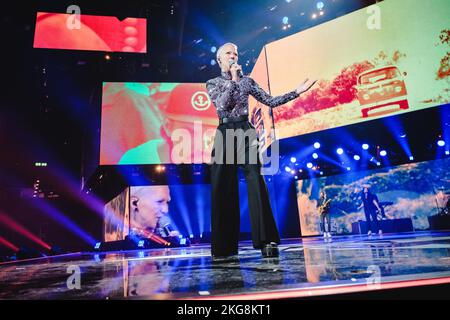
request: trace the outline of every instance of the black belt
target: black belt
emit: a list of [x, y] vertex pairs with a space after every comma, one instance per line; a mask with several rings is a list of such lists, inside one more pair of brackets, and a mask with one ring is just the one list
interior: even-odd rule
[[232, 123], [239, 122], [248, 121], [248, 116], [246, 115], [241, 115], [243, 116], [234, 117], [224, 118], [220, 119], [219, 123], [221, 124], [228, 123]]

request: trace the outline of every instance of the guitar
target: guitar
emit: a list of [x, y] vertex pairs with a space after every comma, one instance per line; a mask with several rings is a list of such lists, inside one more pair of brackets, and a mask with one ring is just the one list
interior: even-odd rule
[[327, 199], [323, 204], [319, 206], [318, 210], [320, 215], [322, 215], [328, 213], [329, 210], [331, 205], [330, 206], [331, 202], [331, 199]]

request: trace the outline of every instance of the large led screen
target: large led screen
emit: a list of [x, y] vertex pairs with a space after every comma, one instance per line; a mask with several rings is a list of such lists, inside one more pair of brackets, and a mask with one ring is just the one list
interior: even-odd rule
[[324, 192], [327, 199], [331, 200], [329, 209], [332, 231], [337, 234], [348, 234], [352, 232], [352, 223], [366, 220], [362, 203], [362, 193], [364, 188], [368, 188], [372, 194], [376, 195], [387, 219], [411, 219], [415, 230], [427, 230], [430, 226], [428, 217], [443, 214], [448, 214], [450, 196], [450, 158], [401, 165], [400, 166], [369, 171], [356, 172], [339, 175], [306, 180], [297, 182], [297, 198], [302, 236], [317, 235], [321, 234], [320, 203], [320, 193]]
[[[211, 184], [190, 184], [188, 185], [166, 185], [132, 186], [128, 188], [105, 206], [104, 222], [105, 226], [105, 241], [123, 240], [126, 235], [135, 234], [145, 236], [150, 232], [162, 237], [178, 235], [188, 236], [192, 235], [196, 236], [211, 232]], [[241, 212], [240, 223], [240, 229], [242, 233], [250, 233], [250, 218], [248, 212], [247, 188], [245, 182], [239, 181], [239, 195]]]
[[34, 48], [101, 51], [110, 52], [126, 52], [147, 53], [147, 34], [146, 19], [142, 18], [127, 18], [121, 21], [117, 17], [107, 16], [101, 16], [78, 14], [71, 14], [38, 12], [36, 22], [34, 42]]
[[260, 59], [267, 59], [268, 75], [271, 95], [279, 95], [290, 91], [297, 86], [306, 78], [317, 78], [318, 82], [311, 90], [285, 105], [273, 109], [276, 138], [284, 138], [351, 124], [435, 106], [450, 102], [450, 35], [449, 2], [445, 0], [422, 1], [418, 0], [386, 0], [379, 3], [274, 42], [267, 44]]
[[129, 213], [129, 205], [130, 189], [126, 187], [126, 189], [106, 204], [104, 208], [104, 241], [107, 242], [113, 241], [124, 240], [129, 233], [129, 220], [130, 222]]
[[[274, 128], [272, 110], [273, 109], [259, 102], [253, 97], [250, 94], [249, 99], [249, 120], [254, 126], [258, 134], [260, 150], [265, 151], [274, 140]], [[258, 58], [252, 71], [251, 76], [259, 85], [264, 91], [269, 92], [270, 91], [268, 79], [266, 54], [264, 49]]]
[[134, 164], [189, 163], [210, 163], [212, 144], [218, 122], [216, 110], [207, 93], [205, 84], [201, 83], [104, 83], [103, 88], [101, 126], [100, 165]]

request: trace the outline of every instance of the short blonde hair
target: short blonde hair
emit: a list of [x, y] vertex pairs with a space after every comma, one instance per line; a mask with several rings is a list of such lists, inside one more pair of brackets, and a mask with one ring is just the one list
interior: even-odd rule
[[237, 51], [237, 47], [238, 48], [236, 44], [229, 42], [227, 43], [226, 43], [219, 47], [219, 48], [216, 53], [216, 58], [219, 62], [219, 58], [221, 54], [225, 47], [229, 45], [233, 45], [236, 49]]

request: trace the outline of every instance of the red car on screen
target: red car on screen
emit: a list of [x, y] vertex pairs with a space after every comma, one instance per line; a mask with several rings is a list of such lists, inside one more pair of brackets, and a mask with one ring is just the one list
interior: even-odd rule
[[403, 79], [403, 75], [396, 66], [387, 66], [368, 70], [362, 73], [358, 77], [356, 89], [357, 90], [356, 94], [361, 106], [362, 117], [365, 118], [369, 116], [369, 112], [375, 109], [385, 108], [386, 107], [397, 106], [401, 109], [408, 109], [407, 92], [404, 80]]

